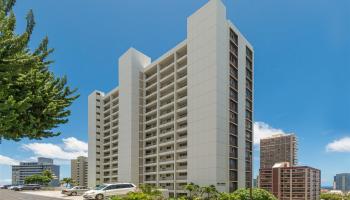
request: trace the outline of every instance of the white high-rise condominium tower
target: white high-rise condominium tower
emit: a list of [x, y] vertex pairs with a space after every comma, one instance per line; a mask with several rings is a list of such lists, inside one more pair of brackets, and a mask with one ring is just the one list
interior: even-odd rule
[[253, 48], [239, 31], [226, 17], [226, 8], [220, 0], [211, 0], [187, 19], [187, 38], [179, 44], [154, 61], [142, 53], [132, 48], [125, 52], [119, 59], [119, 86], [107, 93], [95, 91], [89, 96], [89, 173], [88, 184], [92, 186], [103, 183], [118, 182], [146, 183], [169, 189], [171, 195], [177, 195], [186, 192], [182, 189], [187, 183], [192, 182], [202, 186], [215, 185], [219, 191], [232, 191], [252, 185], [252, 171], [253, 69]]

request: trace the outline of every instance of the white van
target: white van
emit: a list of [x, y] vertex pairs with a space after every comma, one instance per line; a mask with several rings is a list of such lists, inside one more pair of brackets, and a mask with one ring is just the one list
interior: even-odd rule
[[83, 198], [86, 199], [102, 200], [106, 197], [115, 196], [120, 196], [125, 195], [130, 192], [136, 192], [137, 188], [134, 184], [128, 183], [116, 183], [112, 184], [104, 184], [97, 187], [93, 190], [90, 190], [84, 193]]

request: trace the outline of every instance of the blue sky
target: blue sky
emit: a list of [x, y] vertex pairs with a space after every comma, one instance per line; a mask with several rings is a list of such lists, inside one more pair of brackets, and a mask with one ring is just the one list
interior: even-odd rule
[[[350, 78], [350, 1], [346, 0], [284, 0], [223, 0], [227, 7], [228, 16], [253, 45], [255, 49], [255, 121], [262, 122], [256, 125], [256, 137], [277, 132], [296, 133], [299, 139], [299, 163], [322, 169], [322, 185], [331, 185], [333, 174], [350, 171]], [[18, 24], [18, 31], [23, 31], [25, 24], [25, 14], [31, 7], [34, 11], [37, 24], [33, 35], [32, 46], [35, 47], [42, 38], [47, 35], [50, 41], [50, 46], [56, 49], [52, 57], [55, 62], [51, 69], [58, 75], [67, 75], [70, 86], [78, 88], [81, 96], [71, 108], [72, 112], [69, 123], [61, 126], [62, 136], [36, 141], [25, 140], [21, 142], [4, 141], [0, 146], [0, 184], [9, 181], [11, 174], [8, 164], [20, 160], [30, 160], [35, 158], [40, 150], [47, 148], [42, 154], [52, 155], [61, 166], [61, 177], [70, 176], [68, 157], [86, 153], [87, 129], [87, 96], [95, 89], [108, 91], [118, 85], [117, 58], [131, 46], [136, 48], [155, 59], [164, 53], [186, 37], [186, 18], [208, 0], [142, 0], [117, 1], [113, 0], [27, 0], [18, 2], [15, 8]], [[258, 151], [255, 151], [255, 170], [258, 170]], [[69, 156], [59, 156], [65, 153]]]

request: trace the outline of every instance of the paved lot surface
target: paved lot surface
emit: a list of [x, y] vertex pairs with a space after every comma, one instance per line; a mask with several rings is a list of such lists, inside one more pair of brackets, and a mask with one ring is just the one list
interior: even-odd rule
[[60, 191], [20, 191], [22, 192], [13, 191], [5, 189], [0, 189], [0, 200], [63, 200], [61, 199], [70, 200], [82, 200], [84, 199], [80, 196], [73, 196], [75, 197], [70, 196], [66, 196], [61, 194]]

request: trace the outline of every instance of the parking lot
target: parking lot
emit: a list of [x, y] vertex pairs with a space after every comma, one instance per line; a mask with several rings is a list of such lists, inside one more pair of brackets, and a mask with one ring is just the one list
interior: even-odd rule
[[61, 191], [21, 191], [21, 192], [4, 189], [0, 189], [0, 200], [60, 200], [64, 199], [69, 200], [83, 200], [83, 196], [66, 196], [61, 194]]

